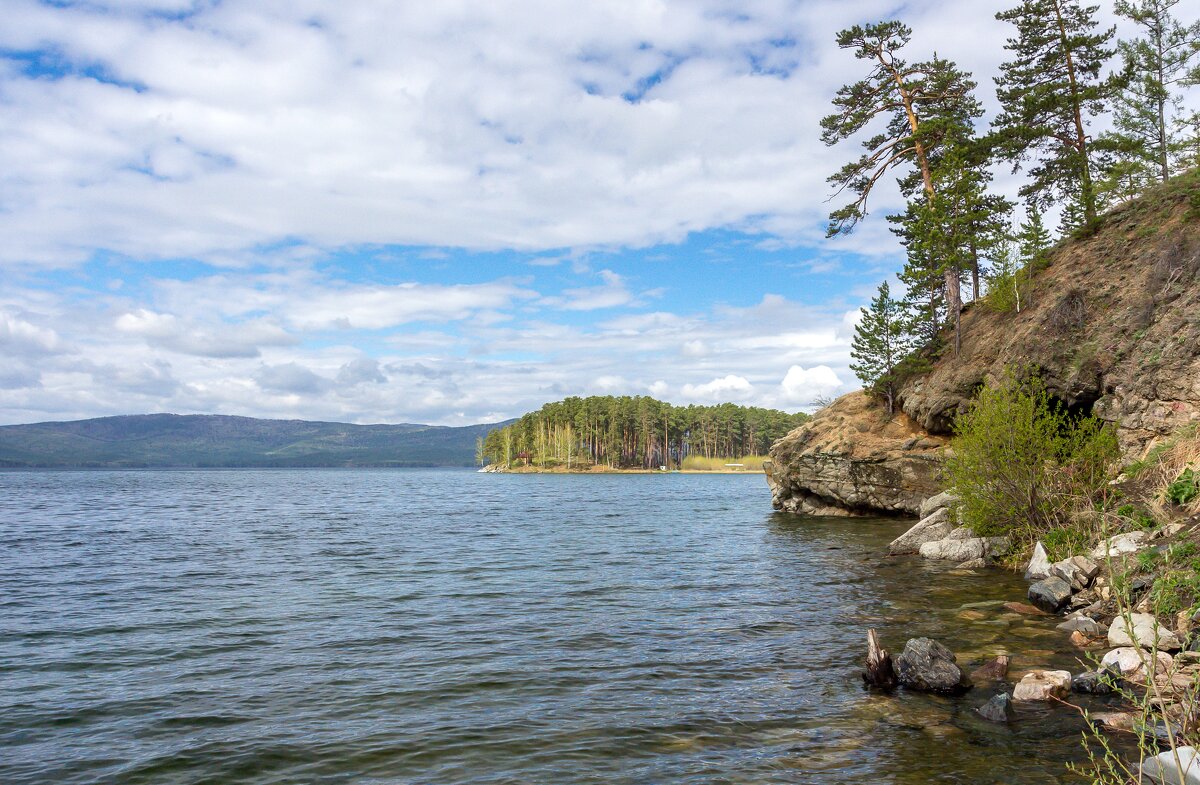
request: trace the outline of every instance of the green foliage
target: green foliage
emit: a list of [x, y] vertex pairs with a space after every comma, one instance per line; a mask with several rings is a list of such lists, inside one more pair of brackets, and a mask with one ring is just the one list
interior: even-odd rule
[[1151, 530], [1157, 527], [1158, 523], [1153, 516], [1131, 504], [1126, 504], [1120, 506], [1117, 510], [1117, 514], [1132, 527], [1143, 530]]
[[1195, 472], [1192, 468], [1186, 468], [1178, 478], [1167, 486], [1165, 495], [1168, 500], [1177, 505], [1185, 505], [1200, 497], [1200, 473]]
[[990, 273], [987, 277], [986, 304], [988, 308], [1001, 313], [1018, 312], [1028, 304], [1031, 281], [1030, 268], [1018, 262], [1010, 245], [1006, 245], [1004, 249], [996, 255]]
[[881, 129], [862, 143], [868, 151], [829, 178], [839, 194], [849, 190], [854, 200], [830, 214], [829, 237], [850, 232], [866, 214], [866, 202], [874, 186], [888, 171], [899, 167], [901, 190], [908, 194], [922, 187], [930, 191], [929, 175], [943, 147], [955, 139], [969, 136], [972, 121], [982, 115], [982, 108], [973, 95], [975, 83], [952, 63], [937, 57], [911, 65], [899, 55], [911, 38], [911, 29], [896, 20], [850, 27], [837, 34], [837, 45], [870, 65], [868, 77], [840, 88], [833, 101], [834, 112], [821, 120], [823, 143], [832, 146], [854, 137], [872, 124]]
[[852, 341], [850, 366], [869, 392], [885, 401], [889, 415], [893, 413], [895, 396], [898, 389], [896, 368], [899, 363], [912, 349], [912, 342], [905, 328], [905, 313], [902, 303], [891, 298], [889, 286], [886, 281], [880, 285], [877, 296], [870, 302], [870, 307], [861, 309], [861, 316]]
[[712, 406], [676, 406], [644, 396], [597, 396], [585, 398], [573, 397], [544, 405], [539, 411], [528, 413], [509, 426], [492, 430], [485, 439], [484, 451], [490, 464], [580, 468], [599, 463], [615, 468], [678, 468], [688, 457], [721, 458], [723, 463], [734, 460], [728, 456], [764, 456], [773, 442], [807, 420], [809, 416], [728, 403]]
[[1123, 64], [1123, 85], [1114, 103], [1113, 130], [1101, 137], [1100, 144], [1105, 153], [1105, 177], [1098, 187], [1109, 203], [1128, 200], [1142, 193], [1153, 183], [1165, 180], [1178, 169], [1177, 156], [1181, 141], [1180, 134], [1185, 128], [1179, 121], [1182, 99], [1181, 87], [1187, 82], [1192, 61], [1200, 51], [1200, 20], [1185, 26], [1171, 13], [1180, 0], [1116, 0], [1116, 13], [1137, 25], [1141, 36], [1118, 44]]
[[1067, 526], [1057, 526], [1045, 531], [1041, 540], [1051, 562], [1057, 562], [1075, 555], [1083, 554], [1090, 549], [1092, 532], [1080, 528]]
[[1076, 0], [1024, 0], [1016, 7], [998, 14], [996, 18], [1016, 25], [1016, 36], [1005, 44], [1013, 58], [1001, 66], [1002, 75], [996, 79], [1001, 112], [994, 122], [991, 138], [998, 153], [1019, 169], [1027, 158], [1036, 156], [1036, 164], [1028, 169], [1029, 180], [1021, 189], [1020, 194], [1038, 205], [1047, 205], [1055, 198], [1077, 202], [1082, 226], [1093, 224], [1097, 214], [1088, 118], [1101, 112], [1120, 84], [1118, 79], [1101, 77], [1102, 68], [1114, 52], [1110, 45], [1116, 29], [1100, 30], [1092, 7], [1085, 7]]
[[1166, 569], [1157, 576], [1151, 589], [1150, 596], [1151, 609], [1157, 615], [1169, 619], [1182, 610], [1195, 608], [1200, 597], [1200, 574], [1190, 565], [1180, 569]]
[[1050, 529], [1073, 527], [1073, 512], [1092, 509], [1102, 499], [1119, 451], [1114, 430], [1091, 417], [1074, 418], [1057, 405], [1036, 375], [1021, 378], [1011, 370], [998, 383], [982, 389], [967, 411], [956, 421], [953, 449], [945, 464], [946, 477], [959, 494], [963, 519], [979, 536], [1009, 535], [1030, 545]]

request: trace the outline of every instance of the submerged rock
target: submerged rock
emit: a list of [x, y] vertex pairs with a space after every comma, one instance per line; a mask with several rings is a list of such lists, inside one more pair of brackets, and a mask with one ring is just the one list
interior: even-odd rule
[[1045, 701], [1054, 698], [1064, 698], [1071, 689], [1072, 677], [1068, 671], [1034, 671], [1025, 675], [1015, 686], [1013, 696], [1013, 701]]
[[1037, 581], [1049, 577], [1051, 565], [1046, 552], [1040, 540], [1035, 546], [1030, 561], [1025, 570], [1024, 577], [1027, 581]]
[[1028, 596], [1034, 605], [1050, 613], [1056, 612], [1068, 602], [1072, 595], [1071, 587], [1067, 582], [1056, 576], [1052, 576], [1037, 582], [1030, 586]]
[[944, 693], [958, 693], [970, 688], [971, 683], [956, 663], [956, 657], [951, 651], [937, 641], [927, 638], [917, 638], [908, 640], [902, 653], [894, 661], [897, 678], [902, 685], [913, 689]]
[[1057, 625], [1056, 629], [1068, 632], [1072, 632], [1077, 631], [1091, 637], [1098, 637], [1104, 634], [1106, 630], [1104, 626], [1087, 616], [1079, 616]]
[[1133, 613], [1128, 616], [1119, 616], [1114, 619], [1108, 631], [1108, 643], [1114, 647], [1138, 646], [1148, 649], [1152, 648], [1157, 644], [1157, 648], [1166, 651], [1176, 651], [1182, 648], [1182, 643], [1174, 633], [1158, 623], [1154, 616], [1148, 613]]
[[1011, 703], [1011, 699], [1007, 693], [999, 693], [984, 704], [976, 709], [977, 713], [986, 720], [999, 723], [1007, 722], [1009, 718], [1008, 714]]
[[954, 528], [954, 524], [949, 520], [949, 512], [943, 508], [936, 511], [924, 518], [889, 544], [889, 553], [896, 555], [917, 553], [923, 544], [946, 538]]
[[1000, 681], [1007, 675], [1010, 659], [1007, 655], [1001, 655], [997, 656], [972, 672], [970, 678], [974, 681]]
[[1102, 695], [1112, 693], [1112, 686], [1106, 678], [1104, 673], [1090, 671], [1080, 674], [1072, 679], [1072, 690], [1077, 693]]

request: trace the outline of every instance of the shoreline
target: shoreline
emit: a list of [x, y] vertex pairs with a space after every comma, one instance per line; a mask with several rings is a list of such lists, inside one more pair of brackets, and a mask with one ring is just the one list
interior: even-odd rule
[[748, 469], [705, 470], [701, 469], [675, 469], [669, 470], [645, 469], [617, 469], [605, 467], [592, 467], [585, 469], [545, 468], [526, 467], [510, 468], [495, 468], [485, 467], [477, 471], [484, 473], [507, 474], [560, 474], [583, 475], [667, 475], [676, 474], [699, 475], [755, 475], [766, 476], [762, 470]]

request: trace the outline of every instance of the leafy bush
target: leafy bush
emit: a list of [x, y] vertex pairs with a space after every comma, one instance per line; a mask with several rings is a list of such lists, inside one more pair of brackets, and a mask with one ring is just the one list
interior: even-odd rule
[[1041, 540], [1051, 562], [1057, 562], [1075, 555], [1079, 555], [1089, 550], [1091, 542], [1091, 533], [1080, 528], [1066, 527], [1054, 527], [1044, 533]]
[[1166, 489], [1165, 494], [1168, 499], [1175, 504], [1180, 505], [1188, 504], [1200, 496], [1200, 475], [1189, 467], [1173, 482]]
[[1079, 529], [1077, 512], [1092, 511], [1104, 495], [1119, 453], [1115, 430], [1092, 417], [1074, 418], [1054, 401], [1036, 375], [1022, 378], [1010, 370], [997, 384], [983, 388], [966, 412], [956, 421], [953, 450], [946, 462], [946, 476], [958, 493], [964, 521], [980, 536], [1011, 535], [1029, 545], [1051, 529]]

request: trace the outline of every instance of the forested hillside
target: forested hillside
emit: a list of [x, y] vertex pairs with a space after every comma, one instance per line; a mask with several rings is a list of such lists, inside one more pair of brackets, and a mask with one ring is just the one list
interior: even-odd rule
[[646, 396], [600, 396], [583, 398], [573, 397], [543, 406], [539, 411], [526, 414], [511, 425], [492, 430], [478, 445], [478, 459], [502, 466], [575, 467], [602, 465], [612, 468], [680, 468], [689, 458], [730, 459], [765, 455], [773, 442], [807, 420], [809, 415], [732, 404], [675, 406]]
[[368, 466], [469, 466], [473, 462], [475, 442], [494, 425], [443, 427], [413, 424], [367, 425], [291, 420], [271, 420], [229, 416], [155, 414], [6, 426], [0, 427], [0, 467], [229, 467]]

